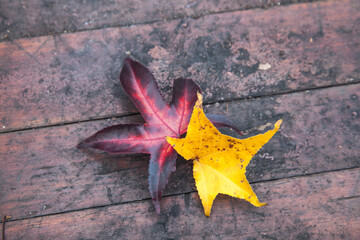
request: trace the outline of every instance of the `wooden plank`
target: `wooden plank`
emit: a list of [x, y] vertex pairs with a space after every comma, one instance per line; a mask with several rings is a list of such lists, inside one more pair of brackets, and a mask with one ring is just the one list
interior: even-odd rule
[[198, 17], [212, 13], [220, 13], [226, 11], [232, 11], [260, 7], [266, 8], [275, 5], [285, 5], [294, 2], [306, 2], [309, 0], [287, 0], [283, 1], [277, 0], [258, 1], [246, 0], [222, 0], [200, 1], [178, 0], [156, 0], [152, 1], [140, 0], [134, 0], [130, 2], [126, 0], [106, 1], [84, 1], [44, 0], [40, 1], [36, 0], [25, 1], [15, 0], [13, 1], [4, 1], [0, 2], [1, 15], [0, 18], [0, 40], [9, 39], [15, 39], [25, 37], [30, 37], [67, 32], [73, 32], [85, 30], [103, 28], [111, 26], [120, 26], [187, 17]]
[[260, 96], [282, 92], [294, 91], [360, 81], [358, 59], [359, 59], [360, 29], [358, 22], [360, 14], [360, 4], [354, 0], [297, 4], [265, 10], [261, 9], [212, 15], [197, 19], [186, 19], [136, 26], [106, 29], [19, 40], [0, 43], [0, 131], [6, 131], [116, 116], [138, 112], [119, 86], [118, 78], [122, 63], [128, 50], [131, 56], [147, 65], [155, 75], [166, 98], [170, 98], [172, 79], [183, 77], [193, 78], [200, 85], [208, 102], [214, 102], [228, 99]]
[[216, 198], [210, 218], [205, 218], [200, 201], [196, 193], [168, 197], [164, 198], [165, 207], [162, 214], [158, 216], [152, 207], [150, 200], [92, 209], [6, 223], [6, 236], [11, 239], [131, 239], [260, 239], [357, 239], [360, 235], [359, 225], [360, 221], [360, 190], [359, 186], [360, 174], [360, 168], [355, 169], [273, 181], [254, 184], [254, 190], [269, 205], [259, 208], [254, 207], [245, 201], [224, 196], [224, 195]]
[[[114, 123], [114, 121], [94, 121], [85, 123], [0, 134], [0, 215], [11, 215], [13, 219], [23, 218], [111, 204], [140, 200], [149, 198], [147, 186], [148, 157], [141, 155], [133, 157], [122, 157], [88, 154], [76, 149], [75, 146], [79, 141], [103, 127]], [[359, 98], [360, 84], [352, 85], [272, 97], [266, 97], [243, 101], [236, 101], [208, 106], [207, 111], [227, 114], [243, 130], [251, 135], [263, 132], [277, 120], [282, 118], [284, 122], [279, 132], [255, 157], [247, 169], [247, 176], [250, 182], [275, 179], [360, 166], [359, 154], [360, 144], [360, 103]], [[179, 158], [177, 162], [177, 170], [171, 177], [163, 195], [178, 194], [194, 190], [191, 163]], [[122, 118], [121, 122], [134, 122], [139, 119]], [[167, 203], [163, 202], [161, 206], [166, 207]]]

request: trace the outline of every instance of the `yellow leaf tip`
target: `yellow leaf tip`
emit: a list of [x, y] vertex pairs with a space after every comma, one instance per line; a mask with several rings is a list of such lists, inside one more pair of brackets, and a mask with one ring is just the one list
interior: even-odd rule
[[168, 136], [165, 137], [165, 138], [168, 143], [172, 146], [174, 147], [175, 143], [175, 140], [177, 140]]
[[281, 125], [283, 120], [282, 119], [278, 120], [275, 124], [275, 128], [279, 129], [280, 128], [280, 124]]
[[210, 217], [211, 209], [204, 209], [204, 212], [206, 217]]
[[256, 207], [261, 207], [269, 204], [265, 203], [260, 203], [259, 206]]
[[201, 93], [199, 92], [197, 92], [197, 95], [198, 99], [195, 105], [196, 108], [202, 108], [203, 97]]

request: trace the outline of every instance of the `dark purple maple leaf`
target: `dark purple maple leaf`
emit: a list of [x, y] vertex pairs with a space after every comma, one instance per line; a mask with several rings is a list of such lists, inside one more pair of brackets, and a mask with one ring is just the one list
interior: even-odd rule
[[[125, 91], [134, 103], [143, 117], [146, 123], [138, 124], [124, 124], [111, 126], [103, 129], [78, 144], [78, 148], [89, 148], [102, 150], [111, 153], [141, 153], [150, 154], [149, 175], [149, 190], [157, 213], [160, 213], [160, 201], [162, 193], [168, 181], [170, 174], [175, 170], [177, 154], [170, 144], [168, 144], [165, 138], [167, 136], [178, 138], [181, 135], [186, 132], [194, 105], [197, 99], [197, 92], [200, 92], [200, 88], [196, 83], [189, 79], [175, 79], [173, 89], [173, 97], [170, 104], [165, 102], [160, 93], [156, 82], [153, 76], [146, 67], [137, 62], [127, 58], [124, 63], [120, 76], [120, 82]], [[211, 114], [207, 117], [218, 127], [230, 127], [240, 133], [231, 121], [220, 115]]]

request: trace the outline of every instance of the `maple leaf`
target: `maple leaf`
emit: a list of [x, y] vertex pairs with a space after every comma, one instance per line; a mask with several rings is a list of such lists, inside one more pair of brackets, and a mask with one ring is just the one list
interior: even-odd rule
[[199, 92], [198, 98], [193, 111], [185, 138], [179, 139], [167, 137], [168, 143], [172, 145], [177, 152], [187, 160], [194, 159], [193, 173], [197, 189], [203, 205], [206, 216], [210, 216], [211, 208], [214, 200], [219, 193], [247, 200], [255, 206], [259, 207], [265, 205], [265, 203], [261, 203], [253, 191], [245, 176], [246, 168], [251, 159], [264, 144], [267, 143], [278, 130], [281, 124], [282, 120], [276, 121], [274, 129], [258, 135], [245, 139], [238, 139], [220, 133], [216, 128], [206, 117], [202, 108], [202, 97]]
[[[120, 82], [125, 91], [136, 106], [143, 117], [146, 123], [136, 124], [124, 124], [112, 126], [103, 129], [78, 144], [78, 148], [90, 148], [118, 154], [141, 153], [150, 154], [149, 175], [149, 189], [156, 211], [160, 214], [160, 198], [171, 173], [175, 170], [175, 166], [177, 154], [171, 146], [166, 141], [165, 136], [178, 137], [186, 132], [192, 110], [197, 98], [197, 93], [201, 90], [196, 83], [189, 79], [175, 79], [173, 89], [173, 97], [170, 104], [166, 103], [160, 93], [154, 77], [147, 68], [137, 62], [127, 58], [124, 63], [120, 76]], [[217, 127], [230, 127], [240, 133], [239, 129], [236, 128], [231, 121], [222, 116], [216, 115], [210, 115], [210, 118]]]

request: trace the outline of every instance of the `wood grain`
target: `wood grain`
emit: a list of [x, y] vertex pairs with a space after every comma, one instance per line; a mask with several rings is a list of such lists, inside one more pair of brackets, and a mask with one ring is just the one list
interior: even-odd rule
[[[149, 198], [147, 183], [148, 156], [140, 155], [132, 157], [128, 156], [114, 156], [86, 153], [74, 148], [78, 142], [103, 127], [119, 122], [128, 123], [142, 120], [139, 116], [105, 121], [93, 121], [77, 124], [0, 134], [0, 215], [11, 215], [13, 219], [24, 218], [119, 203], [126, 203]], [[264, 97], [251, 100], [226, 102], [207, 106], [206, 112], [222, 113], [233, 119], [244, 132], [244, 137], [263, 132], [280, 118], [284, 120], [282, 127], [274, 137], [254, 158], [247, 169], [247, 176], [250, 182], [255, 182], [320, 172], [359, 167], [360, 163], [358, 155], [360, 147], [360, 103], [359, 98], [360, 84], [282, 95], [275, 97]], [[172, 175], [164, 195], [179, 194], [194, 191], [191, 163], [179, 158], [177, 162], [177, 171]], [[166, 200], [161, 207], [168, 208]], [[149, 211], [153, 211], [150, 204]]]
[[152, 207], [150, 200], [67, 213], [30, 219], [7, 223], [6, 234], [9, 239], [132, 239], [262, 239], [357, 239], [360, 234], [359, 226], [360, 222], [360, 191], [359, 187], [360, 169], [356, 169], [312, 175], [253, 184], [254, 190], [268, 205], [260, 208], [254, 207], [243, 200], [222, 196], [216, 198], [210, 218], [205, 218], [200, 201], [196, 193], [168, 197], [164, 198], [164, 207], [163, 212], [159, 217]]
[[57, 33], [83, 31], [81, 30], [103, 28], [113, 26], [120, 26], [166, 20], [177, 18], [183, 18], [188, 17], [197, 18], [204, 15], [212, 13], [220, 13], [226, 11], [232, 11], [260, 7], [266, 8], [275, 5], [284, 5], [295, 2], [306, 2], [309, 0], [271, 0], [263, 1], [241, 0], [210, 0], [206, 1], [176, 0], [155, 0], [151, 1], [143, 0], [137, 0], [129, 1], [125, 0], [105, 1], [83, 1], [61, 0], [31, 0], [25, 1], [14, 0], [10, 1], [1, 1], [0, 4], [1, 13], [0, 18], [0, 41], [6, 39], [15, 39], [25, 37], [32, 37]]
[[138, 112], [120, 87], [118, 78], [122, 63], [126, 53], [148, 66], [155, 75], [166, 98], [170, 98], [172, 79], [183, 77], [193, 78], [200, 85], [208, 102], [222, 101], [228, 99], [254, 97], [335, 85], [359, 82], [360, 32], [359, 28], [360, 2], [347, 0], [299, 4], [273, 8], [267, 10], [257, 9], [210, 15], [196, 19], [185, 19], [126, 27], [104, 29], [18, 40], [0, 43], [0, 131], [5, 132], [15, 130], [117, 116]]

